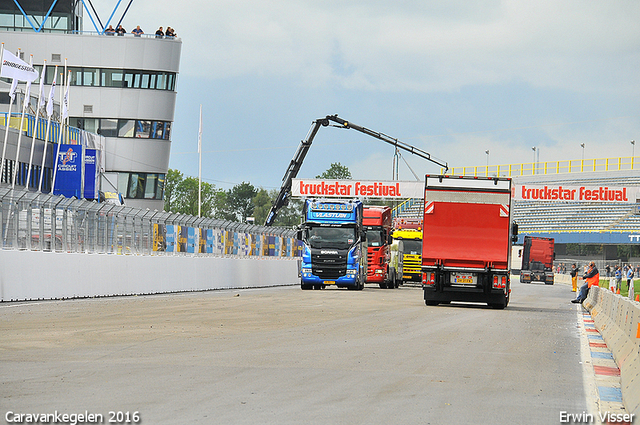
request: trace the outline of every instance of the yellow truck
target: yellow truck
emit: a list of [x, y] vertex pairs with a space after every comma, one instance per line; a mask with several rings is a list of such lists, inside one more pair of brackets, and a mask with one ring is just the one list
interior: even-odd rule
[[421, 257], [423, 232], [422, 231], [422, 220], [418, 219], [410, 219], [404, 218], [394, 220], [394, 230], [392, 233], [393, 242], [391, 246], [391, 265], [395, 267], [398, 283], [401, 284], [406, 281], [421, 282], [422, 274], [422, 261]]

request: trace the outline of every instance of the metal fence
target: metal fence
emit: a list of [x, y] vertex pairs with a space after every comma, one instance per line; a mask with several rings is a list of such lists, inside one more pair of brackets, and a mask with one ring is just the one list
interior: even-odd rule
[[292, 257], [299, 255], [300, 245], [291, 229], [260, 226], [153, 210], [135, 208], [91, 201], [4, 187], [0, 187], [0, 223], [3, 249], [77, 253], [96, 253], [130, 255], [214, 255]]

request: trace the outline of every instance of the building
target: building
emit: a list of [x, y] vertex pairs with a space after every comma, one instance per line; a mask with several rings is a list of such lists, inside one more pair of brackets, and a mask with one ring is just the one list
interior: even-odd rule
[[[46, 59], [47, 67], [45, 84], [50, 85], [58, 65], [58, 73], [63, 75], [65, 64], [70, 72], [69, 107], [69, 125], [105, 136], [104, 157], [105, 171], [101, 178], [102, 191], [123, 193], [127, 206], [163, 210], [164, 181], [168, 170], [171, 142], [171, 134], [177, 94], [176, 86], [179, 69], [182, 41], [178, 38], [158, 38], [154, 35], [135, 36], [130, 32], [122, 36], [105, 34], [103, 30], [83, 32], [83, 2], [73, 0], [43, 1], [23, 0], [19, 9], [17, 2], [2, 2], [0, 9], [0, 40], [5, 48], [13, 52], [20, 49], [20, 55], [27, 63], [31, 54], [36, 68], [40, 69]], [[20, 149], [18, 169], [29, 163], [29, 149]], [[0, 94], [0, 112], [5, 112], [9, 100], [7, 94]], [[53, 153], [49, 153], [45, 168], [50, 173]], [[9, 151], [16, 138], [13, 134], [8, 144]], [[7, 169], [15, 167], [12, 160], [8, 160]], [[38, 165], [42, 157], [41, 153], [33, 162]], [[37, 96], [37, 90], [32, 90], [31, 96]], [[59, 74], [57, 84], [61, 86]], [[94, 25], [97, 21], [91, 16]]]

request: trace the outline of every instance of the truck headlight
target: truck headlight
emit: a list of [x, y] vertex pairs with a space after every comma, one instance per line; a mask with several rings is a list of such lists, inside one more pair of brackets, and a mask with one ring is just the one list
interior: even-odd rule
[[357, 271], [358, 270], [352, 269], [348, 269], [347, 271], [347, 275], [352, 275], [350, 276], [356, 275]]

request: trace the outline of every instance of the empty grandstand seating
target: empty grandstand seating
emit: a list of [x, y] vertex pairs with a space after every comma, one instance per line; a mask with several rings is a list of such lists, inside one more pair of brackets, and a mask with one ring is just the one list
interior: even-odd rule
[[[512, 206], [512, 214], [514, 219], [518, 224], [521, 233], [602, 232], [640, 232], [640, 217], [636, 203], [579, 202], [521, 201], [514, 200]], [[577, 173], [569, 174], [541, 175], [513, 178], [520, 184], [544, 184], [549, 183], [558, 184], [596, 186], [635, 186], [640, 185], [640, 172], [630, 172]], [[411, 202], [407, 202], [403, 209], [395, 212], [397, 217], [421, 217], [423, 209], [423, 199], [416, 199]]]

